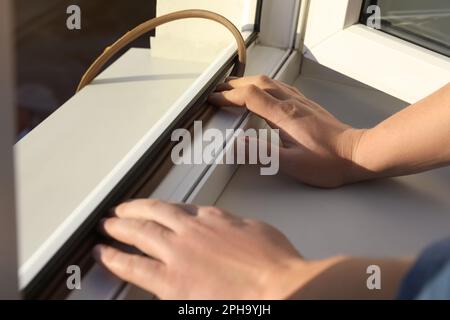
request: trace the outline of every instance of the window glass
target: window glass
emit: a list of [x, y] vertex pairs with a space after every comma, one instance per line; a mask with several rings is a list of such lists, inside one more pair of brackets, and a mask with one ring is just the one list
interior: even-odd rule
[[362, 19], [365, 24], [369, 16], [367, 8], [372, 5], [379, 5], [381, 16], [381, 30], [396, 36], [447, 56], [450, 56], [450, 0], [379, 0], [377, 1], [366, 1], [363, 10]]
[[[93, 61], [104, 49], [133, 27], [153, 17], [178, 10], [195, 8], [211, 10], [227, 17], [239, 28], [250, 31], [254, 20], [256, 0], [230, 0], [225, 3], [221, 1], [187, 0], [173, 0], [169, 1], [141, 0], [126, 1], [120, 0], [39, 0], [15, 0], [15, 5], [17, 68], [18, 89], [17, 94], [17, 135], [21, 138], [63, 104], [72, 96], [82, 75]], [[152, 41], [152, 55], [167, 58], [182, 59], [188, 57], [190, 61], [211, 62], [217, 54], [233, 41], [232, 35], [219, 24], [194, 19], [174, 22], [158, 28], [158, 37]], [[149, 40], [145, 36], [133, 42], [125, 51], [130, 47], [149, 47]], [[72, 5], [77, 5], [79, 9], [79, 18], [77, 12]], [[175, 50], [176, 46], [184, 50]]]
[[[115, 0], [80, 0], [76, 1], [68, 0], [15, 0], [16, 44], [17, 79], [18, 84], [17, 93], [17, 128], [19, 138], [26, 134], [72, 96], [82, 75], [96, 57], [110, 44], [128, 30], [143, 21], [155, 17], [155, 0], [135, 0], [131, 1]], [[148, 40], [140, 38], [132, 46], [143, 47], [148, 46]], [[75, 4], [79, 7], [80, 11], [70, 6]]]

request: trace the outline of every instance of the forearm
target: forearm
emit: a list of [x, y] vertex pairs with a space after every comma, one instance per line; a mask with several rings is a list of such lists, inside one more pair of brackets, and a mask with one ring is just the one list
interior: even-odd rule
[[[411, 265], [413, 259], [375, 259], [344, 257], [334, 257], [329, 259], [307, 262], [293, 271], [294, 275], [289, 275], [291, 283], [296, 282], [299, 288], [289, 297], [295, 299], [391, 299], [395, 298], [401, 281]], [[367, 273], [367, 268], [372, 265], [377, 265], [380, 269], [380, 289], [369, 289], [366, 282], [372, 273]]]
[[375, 127], [364, 132], [355, 150], [353, 161], [365, 171], [365, 178], [395, 176], [415, 173], [450, 164], [450, 83], [433, 94], [395, 114]]

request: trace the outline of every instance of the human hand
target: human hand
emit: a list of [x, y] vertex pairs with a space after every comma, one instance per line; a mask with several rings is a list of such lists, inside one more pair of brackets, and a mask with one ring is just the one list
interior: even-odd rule
[[101, 224], [101, 230], [107, 235], [123, 243], [136, 247], [147, 255], [129, 254], [108, 246], [100, 245], [94, 249], [94, 255], [98, 261], [113, 273], [124, 280], [132, 283], [164, 299], [278, 299], [287, 298], [296, 291], [299, 284], [294, 280], [298, 278], [298, 270], [305, 263], [300, 255], [284, 235], [274, 228], [264, 223], [235, 216], [217, 208], [168, 204], [157, 200], [137, 200], [119, 205], [115, 210], [115, 217], [104, 220]]
[[341, 122], [319, 105], [306, 97], [296, 88], [264, 76], [242, 78], [230, 78], [218, 86], [215, 93], [210, 95], [209, 100], [212, 104], [219, 106], [230, 106], [245, 107], [265, 119], [272, 128], [279, 129], [282, 145], [279, 149], [281, 170], [302, 182], [311, 185], [321, 187], [334, 187], [364, 179], [370, 174], [354, 161], [358, 145], [366, 130], [355, 129]]

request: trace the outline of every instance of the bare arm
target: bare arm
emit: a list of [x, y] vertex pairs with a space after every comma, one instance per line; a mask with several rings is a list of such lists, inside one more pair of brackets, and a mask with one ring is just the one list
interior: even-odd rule
[[281, 169], [304, 183], [321, 187], [336, 187], [345, 184], [375, 178], [411, 174], [450, 164], [450, 84], [422, 100], [400, 111], [373, 128], [365, 129], [356, 129], [341, 122], [314, 101], [308, 99], [298, 89], [263, 76], [236, 79], [229, 79], [217, 88], [217, 92], [210, 96], [210, 102], [219, 106], [231, 106], [244, 107], [266, 119], [271, 126], [279, 129], [283, 146], [280, 150], [280, 161]]
[[362, 137], [356, 149], [354, 159], [356, 163], [374, 173], [375, 177], [397, 176], [420, 172], [438, 167], [450, 165], [450, 83], [431, 95], [393, 115], [372, 129], [366, 131]]
[[[378, 259], [355, 257], [338, 257], [306, 262], [303, 269], [299, 269], [296, 275], [299, 280], [299, 289], [290, 297], [294, 299], [394, 299], [397, 295], [400, 283], [404, 276], [411, 266], [413, 259], [400, 258]], [[379, 278], [379, 287], [370, 287], [373, 282], [378, 280], [372, 280], [369, 266], [376, 266], [380, 272], [374, 275]], [[297, 279], [294, 275], [293, 279]]]
[[[394, 298], [401, 279], [410, 265], [410, 261], [399, 259], [372, 259], [345, 257], [334, 257], [322, 260], [305, 260], [282, 233], [271, 226], [262, 222], [238, 217], [217, 208], [209, 207], [175, 205], [153, 200], [138, 200], [120, 205], [115, 211], [115, 216], [102, 222], [101, 228], [105, 234], [142, 251], [144, 255], [129, 254], [107, 246], [96, 246], [95, 255], [98, 261], [119, 277], [151, 292], [164, 299], [365, 299]], [[368, 290], [367, 280], [370, 275], [366, 273], [368, 265], [380, 266], [381, 290]]]

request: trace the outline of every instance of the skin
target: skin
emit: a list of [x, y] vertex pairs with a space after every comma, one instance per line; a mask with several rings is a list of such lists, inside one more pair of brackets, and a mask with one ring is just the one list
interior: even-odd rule
[[[139, 253], [128, 253], [107, 245], [97, 245], [94, 250], [94, 258], [117, 276], [165, 299], [345, 299], [350, 298], [367, 299], [394, 298], [401, 280], [412, 263], [412, 259], [375, 259], [340, 256], [319, 260], [305, 260], [283, 234], [271, 226], [259, 221], [241, 218], [217, 208], [175, 204], [154, 200], [136, 200], [119, 205], [114, 211], [114, 216], [102, 221], [100, 228], [105, 235], [137, 249]], [[342, 123], [316, 103], [308, 99], [295, 88], [263, 76], [236, 79], [230, 78], [210, 96], [210, 102], [218, 106], [244, 107], [265, 119], [273, 127], [281, 130], [280, 165], [284, 172], [309, 185], [326, 188], [335, 187], [364, 180], [415, 173], [450, 164], [450, 84], [387, 119], [375, 127], [368, 129], [357, 129]], [[382, 271], [382, 290], [367, 290], [368, 265], [378, 265]]]
[[280, 149], [280, 166], [282, 171], [311, 186], [330, 188], [364, 180], [403, 175], [421, 172], [450, 164], [450, 83], [429, 96], [393, 115], [373, 128], [367, 129], [356, 129], [340, 121], [318, 104], [308, 99], [296, 88], [263, 76], [243, 78], [231, 78], [223, 84], [219, 85], [216, 92], [211, 95], [209, 100], [213, 105], [244, 107], [265, 119], [272, 127], [280, 129], [280, 137], [283, 145]]
[[[271, 226], [259, 221], [241, 218], [214, 207], [183, 206], [154, 200], [137, 200], [119, 205], [115, 210], [115, 216], [102, 221], [100, 228], [104, 234], [137, 249], [144, 254], [124, 252], [110, 246], [98, 245], [94, 250], [94, 258], [120, 278], [153, 293], [163, 299], [296, 299], [393, 298], [400, 278], [409, 266], [409, 261], [401, 260], [362, 259], [349, 257], [336, 257], [315, 261], [306, 261], [283, 234]], [[382, 290], [368, 290], [366, 286], [367, 275], [366, 268], [373, 264], [379, 265], [383, 273]]]

